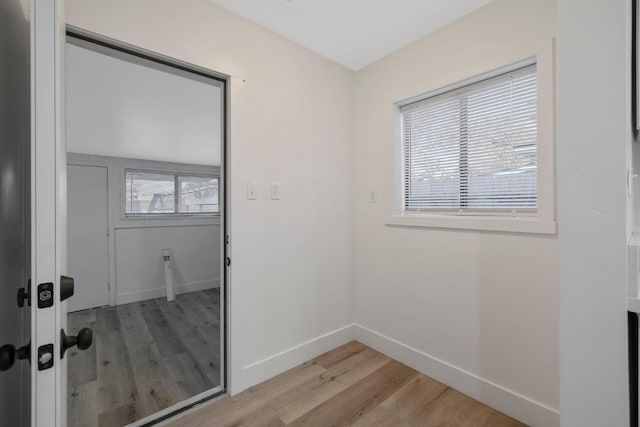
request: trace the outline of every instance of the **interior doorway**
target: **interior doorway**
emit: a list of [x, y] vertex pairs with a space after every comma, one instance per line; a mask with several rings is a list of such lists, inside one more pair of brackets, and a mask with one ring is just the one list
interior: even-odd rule
[[68, 34], [66, 54], [66, 112], [67, 128], [68, 272], [75, 280], [75, 295], [68, 302], [68, 334], [76, 336], [83, 327], [93, 330], [93, 344], [85, 350], [74, 348], [69, 351], [67, 383], [67, 418], [69, 426], [145, 424], [223, 392], [226, 386], [225, 347], [225, 189], [228, 185], [225, 174], [226, 78], [208, 71], [114, 42], [73, 31]]

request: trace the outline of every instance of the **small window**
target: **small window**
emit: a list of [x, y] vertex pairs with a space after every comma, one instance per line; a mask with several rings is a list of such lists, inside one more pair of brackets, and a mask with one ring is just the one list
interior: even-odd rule
[[218, 205], [218, 180], [212, 177], [194, 176], [178, 176], [178, 181], [180, 194], [179, 213], [210, 213], [219, 212]]
[[125, 189], [126, 193], [125, 201], [126, 205], [125, 212], [127, 216], [144, 215], [169, 215], [212, 214], [219, 213], [218, 196], [218, 178], [213, 176], [179, 174], [158, 172], [137, 171], [127, 170], [125, 175], [126, 179]]
[[403, 208], [406, 213], [449, 211], [455, 213], [535, 213], [537, 208], [537, 89], [536, 68], [534, 64], [441, 94], [400, 106], [400, 135], [402, 158]]

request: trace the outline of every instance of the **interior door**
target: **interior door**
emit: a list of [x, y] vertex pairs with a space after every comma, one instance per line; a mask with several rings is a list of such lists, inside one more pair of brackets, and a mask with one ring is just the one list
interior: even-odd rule
[[[27, 298], [30, 269], [30, 252], [29, 239], [30, 221], [29, 204], [30, 100], [29, 96], [30, 88], [29, 72], [30, 66], [30, 14], [24, 3], [18, 0], [3, 0], [0, 5], [0, 279], [0, 424], [19, 427], [31, 425], [29, 346], [31, 332], [31, 309]], [[17, 300], [16, 295], [19, 291], [25, 298]]]
[[109, 305], [110, 301], [109, 288], [109, 262], [107, 172], [107, 167], [91, 166], [68, 165], [68, 190], [67, 194], [68, 206], [68, 271], [75, 281], [75, 289], [74, 296], [68, 300], [68, 311], [71, 312]]

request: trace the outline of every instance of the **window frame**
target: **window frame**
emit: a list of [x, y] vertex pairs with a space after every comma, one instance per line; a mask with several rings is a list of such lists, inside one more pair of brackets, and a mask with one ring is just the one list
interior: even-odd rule
[[[179, 177], [189, 177], [212, 178], [217, 180], [218, 184], [218, 202], [219, 200], [220, 176], [215, 174], [209, 174], [198, 172], [175, 171], [159, 169], [145, 169], [124, 167], [122, 176], [123, 180], [120, 189], [123, 195], [122, 199], [123, 201], [123, 219], [160, 219], [183, 218], [214, 218], [220, 216], [219, 207], [218, 203], [218, 212], [179, 212], [180, 198]], [[146, 173], [151, 174], [173, 176], [174, 188], [174, 212], [170, 213], [163, 212], [153, 213], [146, 212], [144, 213], [137, 213], [127, 212], [128, 207], [127, 198], [127, 173]]]
[[[494, 231], [522, 233], [556, 234], [555, 195], [555, 88], [554, 69], [555, 41], [542, 43], [537, 49], [537, 53], [522, 60], [512, 62], [508, 65], [494, 68], [490, 70], [479, 70], [471, 77], [421, 94], [395, 103], [393, 107], [394, 123], [394, 166], [393, 180], [394, 196], [392, 212], [385, 224], [392, 226], [397, 226]], [[427, 98], [458, 90], [470, 85], [529, 66], [536, 64], [537, 95], [537, 210], [481, 209], [406, 209], [405, 204], [403, 144], [400, 125], [401, 113], [400, 108]]]

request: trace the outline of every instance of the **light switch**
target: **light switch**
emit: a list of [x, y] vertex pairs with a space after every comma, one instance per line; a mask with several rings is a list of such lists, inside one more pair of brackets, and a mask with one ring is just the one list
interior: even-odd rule
[[280, 183], [272, 183], [271, 186], [271, 199], [274, 200], [279, 200], [280, 198]]
[[254, 181], [248, 181], [247, 184], [247, 199], [250, 200], [256, 200], [257, 198], [257, 183]]
[[377, 201], [377, 194], [375, 190], [370, 190], [368, 194], [368, 199], [369, 203], [376, 203]]

